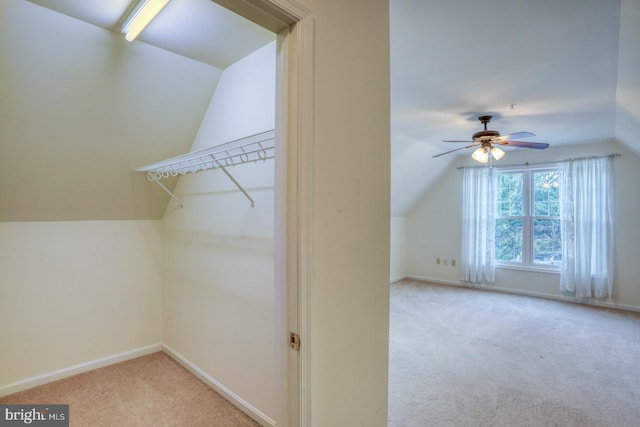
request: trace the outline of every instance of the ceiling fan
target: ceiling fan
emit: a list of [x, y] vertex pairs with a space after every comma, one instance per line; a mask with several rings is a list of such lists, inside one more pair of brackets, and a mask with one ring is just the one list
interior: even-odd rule
[[478, 147], [472, 155], [473, 159], [482, 163], [487, 163], [491, 157], [498, 160], [504, 156], [505, 152], [495, 145], [501, 145], [539, 149], [545, 149], [549, 147], [548, 143], [518, 141], [513, 139], [528, 138], [536, 135], [529, 132], [519, 132], [505, 135], [501, 135], [498, 131], [487, 129], [487, 124], [491, 121], [492, 115], [486, 115], [478, 117], [480, 121], [484, 126], [484, 130], [477, 132], [473, 134], [472, 140], [444, 140], [444, 142], [467, 143], [472, 144], [432, 156], [437, 157], [467, 148]]

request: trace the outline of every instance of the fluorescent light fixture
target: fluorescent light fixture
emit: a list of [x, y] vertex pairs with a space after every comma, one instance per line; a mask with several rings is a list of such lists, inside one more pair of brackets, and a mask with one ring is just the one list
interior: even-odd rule
[[156, 16], [168, 2], [170, 0], [140, 0], [129, 15], [125, 20], [122, 26], [122, 31], [125, 35], [125, 39], [130, 42], [133, 41]]
[[499, 160], [504, 156], [505, 152], [499, 148], [494, 146], [494, 147], [491, 148], [491, 155], [494, 159]]
[[484, 147], [479, 147], [473, 152], [472, 157], [475, 160], [481, 163], [487, 163], [489, 158], [489, 157], [488, 153]]

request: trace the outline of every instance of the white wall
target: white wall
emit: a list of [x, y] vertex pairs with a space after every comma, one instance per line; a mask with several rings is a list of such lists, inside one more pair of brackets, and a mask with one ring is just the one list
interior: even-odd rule
[[104, 357], [159, 343], [161, 339], [161, 225], [159, 221], [79, 221], [75, 222], [22, 222], [0, 223], [0, 349], [0, 389], [9, 384]]
[[[407, 274], [412, 276], [431, 277], [441, 280], [459, 280], [458, 268], [452, 266], [451, 260], [457, 260], [460, 252], [460, 240], [461, 180], [460, 171], [455, 169], [455, 165], [449, 167], [442, 176], [438, 179], [417, 205], [407, 216]], [[437, 257], [441, 260], [441, 264], [436, 264]], [[456, 186], [459, 181], [460, 187]]]
[[[615, 206], [615, 267], [613, 299], [615, 303], [640, 309], [640, 287], [638, 283], [640, 268], [636, 255], [640, 250], [640, 231], [637, 214], [640, 210], [640, 194], [638, 187], [640, 180], [640, 158], [625, 146], [613, 141], [600, 143], [550, 148], [543, 151], [526, 150], [510, 151], [500, 162], [504, 164], [559, 160], [564, 158], [619, 153], [623, 156], [614, 160]], [[437, 257], [448, 260], [459, 257], [461, 250], [461, 199], [462, 171], [452, 167], [431, 189], [407, 217], [408, 242], [407, 269], [410, 276], [455, 283], [459, 283], [459, 268], [434, 262]], [[560, 296], [558, 274], [527, 272], [505, 269], [497, 269], [495, 287], [540, 294], [556, 297]], [[466, 157], [462, 157], [457, 165], [472, 165]]]
[[391, 217], [390, 232], [390, 278], [391, 282], [399, 280], [406, 276], [407, 256], [407, 222], [405, 217]]
[[621, 0], [618, 68], [618, 75], [616, 97], [616, 118], [615, 137], [634, 149], [636, 153], [640, 153], [640, 141], [637, 136], [640, 131], [640, 72], [640, 50], [637, 45], [640, 38], [640, 3], [636, 0]]
[[[210, 171], [181, 177], [176, 188], [176, 195], [183, 200], [183, 209], [170, 202], [163, 220], [164, 238], [164, 343], [201, 369], [210, 377], [268, 418], [274, 419], [276, 411], [275, 395], [274, 296], [274, 159], [259, 163], [236, 166], [228, 170], [255, 200], [255, 208], [221, 171]], [[224, 70], [192, 149], [199, 149], [275, 128], [275, 43], [272, 43]]]
[[313, 198], [310, 208], [313, 220], [311, 250], [313, 256], [310, 284], [310, 336], [307, 340], [311, 353], [310, 408], [313, 426], [359, 426], [378, 427], [387, 425], [389, 276], [390, 180], [389, 14], [388, 0], [308, 0], [314, 21], [314, 65]]
[[150, 184], [143, 175], [130, 172], [134, 168], [183, 153], [188, 150], [195, 136], [221, 71], [215, 67], [139, 42], [127, 43], [122, 35], [64, 15], [24, 0], [2, 0], [0, 4], [0, 128], [2, 151], [0, 158], [0, 182], [12, 191], [0, 191], [0, 221], [43, 221], [161, 219], [168, 197], [159, 186]]

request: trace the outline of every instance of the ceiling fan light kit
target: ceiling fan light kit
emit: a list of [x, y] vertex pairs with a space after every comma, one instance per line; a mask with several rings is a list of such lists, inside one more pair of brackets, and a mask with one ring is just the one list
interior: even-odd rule
[[500, 160], [505, 154], [505, 152], [499, 148], [497, 147], [492, 147], [490, 151], [491, 152], [491, 156], [496, 160]]
[[487, 151], [484, 147], [478, 147], [472, 154], [472, 158], [477, 161], [481, 163], [487, 163], [489, 159], [489, 155]]
[[505, 152], [499, 148], [494, 146], [491, 146], [490, 143], [483, 143], [483, 145], [475, 150], [472, 154], [472, 158], [477, 161], [481, 163], [485, 163], [489, 162], [490, 156], [492, 159], [499, 160], [505, 155]]
[[487, 125], [493, 116], [487, 115], [478, 117], [480, 121], [484, 126], [484, 130], [474, 133], [471, 141], [463, 140], [444, 140], [444, 142], [465, 143], [472, 143], [469, 145], [432, 156], [435, 158], [449, 153], [468, 148], [477, 147], [472, 154], [472, 158], [481, 163], [488, 163], [490, 159], [500, 160], [505, 155], [505, 151], [494, 145], [501, 145], [528, 148], [541, 149], [546, 149], [550, 145], [547, 143], [516, 141], [510, 138], [527, 138], [535, 135], [529, 132], [519, 132], [505, 135], [501, 135], [498, 131], [487, 129]]

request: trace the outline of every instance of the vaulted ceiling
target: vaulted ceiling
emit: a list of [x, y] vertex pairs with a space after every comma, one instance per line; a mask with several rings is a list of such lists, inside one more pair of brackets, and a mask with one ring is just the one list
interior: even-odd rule
[[[457, 156], [469, 156], [472, 150], [464, 150], [434, 159], [434, 155], [463, 145], [442, 142], [443, 139], [469, 140], [473, 133], [482, 129], [477, 116], [489, 113], [495, 117], [489, 127], [504, 134], [522, 131], [533, 132], [537, 136], [529, 140], [549, 143], [553, 146], [581, 144], [616, 139], [640, 153], [640, 141], [635, 138], [640, 129], [640, 0], [573, 0], [551, 1], [505, 0], [428, 0], [390, 0], [391, 44], [392, 150], [392, 208], [395, 214], [405, 214], [445, 169], [451, 167]], [[529, 150], [533, 159], [536, 150]]]
[[[231, 13], [209, 0], [172, 0], [135, 43], [126, 43], [118, 32], [122, 21], [135, 2], [128, 0], [3, 0], [0, 6], [0, 85], [4, 90], [0, 105], [0, 179], [7, 190], [0, 197], [0, 220], [87, 219], [131, 219], [152, 216], [161, 215], [163, 207], [143, 182], [130, 175], [130, 168], [188, 150], [222, 69], [272, 40], [275, 35]], [[391, 115], [392, 214], [405, 215], [459, 155], [470, 155], [465, 150], [432, 160], [433, 155], [456, 147], [442, 139], [467, 139], [481, 128], [477, 118], [481, 113], [495, 116], [490, 127], [504, 133], [527, 131], [537, 134], [532, 140], [558, 145], [572, 145], [616, 139], [640, 154], [640, 72], [640, 0], [573, 0], [551, 1], [510, 0], [390, 0], [391, 56]], [[111, 179], [97, 179], [98, 175], [111, 173]]]

